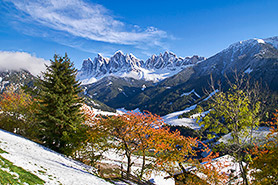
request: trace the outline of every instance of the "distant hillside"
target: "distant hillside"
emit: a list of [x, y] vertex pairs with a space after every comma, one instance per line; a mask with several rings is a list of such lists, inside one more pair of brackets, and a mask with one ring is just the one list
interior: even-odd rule
[[7, 70], [3, 71], [0, 71], [0, 93], [1, 93], [7, 89], [10, 85], [14, 85], [16, 87], [24, 86], [25, 85], [32, 86], [35, 78], [31, 73], [25, 70], [16, 71], [12, 70]]

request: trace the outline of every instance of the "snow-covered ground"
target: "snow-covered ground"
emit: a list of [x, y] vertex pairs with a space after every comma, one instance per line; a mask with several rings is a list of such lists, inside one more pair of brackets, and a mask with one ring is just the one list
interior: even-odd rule
[[196, 123], [196, 119], [187, 118], [183, 118], [179, 119], [178, 116], [182, 114], [190, 111], [191, 110], [195, 109], [197, 105], [193, 105], [193, 106], [187, 108], [181, 111], [179, 111], [163, 116], [163, 118], [166, 124], [174, 126], [182, 126], [189, 127], [193, 129], [198, 129], [201, 127]]
[[[209, 111], [204, 112], [200, 114], [194, 114], [188, 118], [180, 118], [179, 120], [178, 116], [188, 112], [196, 108], [197, 104], [195, 104], [183, 110], [171, 113], [164, 116], [163, 117], [164, 120], [166, 124], [174, 126], [183, 126], [188, 127], [194, 129], [198, 129], [200, 128], [199, 124], [196, 123], [196, 118], [200, 116], [205, 116]], [[208, 97], [201, 101], [206, 101], [212, 96], [219, 91], [218, 90], [217, 88], [216, 90], [209, 94]], [[194, 88], [193, 90], [187, 93], [184, 93], [180, 96], [187, 95], [188, 95], [192, 93], [195, 93], [196, 96], [201, 97], [195, 92]]]
[[[256, 130], [253, 130], [252, 137], [253, 135], [253, 141], [251, 142], [255, 142], [257, 144], [264, 144], [266, 140], [267, 136], [267, 135], [271, 133], [270, 129], [272, 128], [269, 127], [260, 127]], [[221, 137], [221, 139], [219, 139], [219, 142], [228, 143], [232, 138], [231, 133], [230, 133], [228, 134], [227, 134]], [[244, 141], [242, 142], [246, 142], [246, 143], [250, 141], [250, 137], [246, 137], [248, 138], [240, 138]]]
[[116, 109], [117, 113], [121, 114], [125, 114], [129, 112], [141, 113], [140, 109], [138, 108], [137, 108], [133, 110], [127, 110], [124, 108], [118, 108], [120, 109]]
[[124, 114], [124, 112], [119, 111], [121, 110], [118, 111], [117, 109], [116, 113], [113, 112], [103, 111], [99, 109], [91, 108], [92, 109], [94, 114], [97, 115], [112, 116]]
[[13, 163], [15, 165], [21, 167], [37, 176], [46, 182], [45, 184], [52, 184], [75, 185], [105, 185], [112, 184], [90, 173], [93, 169], [93, 167], [88, 166], [76, 161], [70, 159], [66, 157], [40, 145], [22, 137], [13, 134], [6, 131], [0, 130], [0, 148], [9, 153], [2, 153], [1, 156]]
[[[118, 153], [118, 154], [114, 151], [112, 150], [110, 150], [104, 153], [104, 159], [101, 160], [102, 163], [112, 164], [120, 166], [123, 164], [123, 167], [126, 169], [127, 160], [125, 156]], [[152, 171], [152, 172], [149, 177], [144, 177], [148, 180], [149, 180], [156, 185], [174, 185], [175, 183], [174, 179], [170, 178], [166, 179], [163, 178], [169, 176], [167, 173], [163, 172]], [[142, 157], [138, 156], [132, 156], [132, 160], [134, 163], [131, 169], [132, 169], [133, 174], [136, 175], [133, 173], [137, 171], [135, 170], [139, 170], [142, 164]], [[148, 163], [152, 161], [148, 160], [145, 162]]]

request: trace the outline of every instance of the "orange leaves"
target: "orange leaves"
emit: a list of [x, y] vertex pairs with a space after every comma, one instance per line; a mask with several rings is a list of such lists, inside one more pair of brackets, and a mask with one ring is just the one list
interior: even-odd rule
[[274, 112], [274, 118], [273, 119], [274, 121], [273, 122], [269, 122], [270, 128], [271, 126], [270, 132], [271, 130], [271, 134], [269, 136], [270, 138], [272, 134], [273, 136], [273, 134], [278, 132], [278, 111], [277, 109], [275, 114]]
[[[185, 137], [181, 135], [179, 131], [171, 132], [160, 117], [149, 112], [142, 113], [132, 112], [128, 112], [127, 114], [107, 117], [101, 116], [94, 116], [92, 112], [85, 108], [85, 112], [87, 112], [87, 119], [93, 129], [98, 129], [99, 132], [106, 133], [102, 135], [108, 138], [109, 148], [113, 148], [124, 153], [128, 161], [127, 168], [127, 173], [129, 173], [133, 164], [131, 156], [141, 154], [143, 160], [142, 164], [141, 175], [149, 170], [148, 168], [155, 168], [160, 171], [160, 170], [165, 171], [171, 174], [182, 170], [183, 171], [185, 167], [198, 164], [193, 158], [197, 156], [198, 146], [202, 143], [196, 139], [198, 138]], [[146, 153], [152, 154], [155, 157], [147, 159], [152, 161], [151, 165], [146, 165]], [[208, 150], [206, 145], [201, 148], [206, 148], [203, 150]]]
[[3, 113], [4, 113], [16, 116], [20, 116], [20, 113], [23, 117], [28, 110], [29, 112], [28, 107], [32, 106], [33, 103], [32, 98], [32, 97], [25, 93], [20, 89], [16, 92], [14, 87], [12, 85], [9, 89], [0, 96], [0, 108]]
[[277, 146], [278, 140], [278, 111], [275, 112], [273, 122], [268, 123], [271, 127], [270, 131], [272, 132], [268, 135], [267, 141], [263, 146], [259, 146], [255, 145], [255, 146], [251, 152], [255, 156], [251, 164], [251, 166], [254, 170], [253, 169], [251, 174], [254, 178], [253, 180], [254, 184], [277, 184], [278, 182], [278, 158], [277, 160], [278, 152], [278, 144]]
[[25, 93], [24, 93], [22, 89], [17, 89], [13, 86], [10, 86], [8, 90], [3, 93], [0, 97], [0, 127], [3, 129], [20, 134], [26, 136], [28, 131], [29, 132], [28, 137], [31, 137], [35, 131], [31, 130], [34, 128], [35, 120], [34, 116], [35, 110], [34, 105], [35, 107], [35, 105], [31, 96]]
[[83, 113], [85, 121], [86, 122], [84, 123], [89, 125], [93, 123], [95, 119], [95, 115], [93, 111], [90, 107], [85, 104], [83, 104], [81, 108], [80, 107], [82, 113]]

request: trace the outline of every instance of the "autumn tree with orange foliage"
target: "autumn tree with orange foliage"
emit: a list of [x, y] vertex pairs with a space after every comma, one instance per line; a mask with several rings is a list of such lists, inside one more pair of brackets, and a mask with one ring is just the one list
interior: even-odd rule
[[253, 182], [254, 184], [263, 185], [267, 185], [278, 184], [278, 111], [277, 109], [274, 115], [274, 121], [268, 123], [271, 127], [271, 132], [272, 133], [268, 134], [267, 141], [263, 146], [258, 146], [257, 144], [252, 152], [256, 157], [253, 160], [251, 164], [251, 168], [253, 168], [252, 173], [251, 173], [253, 177]]
[[[217, 157], [217, 155], [213, 155], [210, 151], [208, 147], [196, 138], [182, 136], [179, 131], [170, 132], [170, 128], [164, 127], [159, 129], [154, 130], [153, 145], [152, 147], [155, 149], [156, 157], [156, 169], [160, 171], [165, 171], [178, 182], [185, 184], [190, 184], [201, 185], [210, 183], [211, 184], [223, 184], [227, 182], [228, 176], [220, 172], [225, 166], [221, 161], [216, 164], [210, 165], [213, 158]], [[208, 153], [209, 155], [201, 160], [206, 163], [205, 165], [201, 164], [201, 161], [196, 159], [198, 151]], [[201, 174], [202, 177], [198, 177], [197, 174]]]
[[[208, 181], [219, 182], [223, 182], [224, 177], [214, 165], [213, 169], [208, 165], [204, 166], [200, 164], [200, 160], [192, 159], [197, 156], [197, 152], [202, 144], [197, 138], [194, 138], [181, 136], [179, 131], [171, 132], [160, 117], [149, 112], [142, 113], [128, 112], [127, 114], [115, 116], [95, 116], [91, 110], [85, 108], [86, 115], [86, 123], [90, 128], [88, 132], [90, 139], [86, 142], [91, 144], [89, 148], [96, 148], [96, 150], [106, 151], [108, 149], [114, 149], [118, 152], [123, 153], [127, 160], [127, 166], [126, 170], [127, 178], [129, 178], [131, 174], [131, 168], [134, 164], [134, 160], [136, 156], [142, 160], [141, 167], [138, 171], [138, 177], [142, 180], [144, 175], [154, 170], [167, 172], [170, 176], [172, 178], [176, 172], [182, 172], [183, 175], [182, 182], [188, 182], [196, 184], [200, 183], [201, 184]], [[188, 167], [195, 167], [198, 173], [203, 173], [207, 177], [203, 179], [190, 178], [186, 169]], [[209, 153], [207, 146], [203, 145], [201, 151]], [[206, 160], [211, 161], [212, 157], [210, 154]], [[148, 157], [146, 156], [152, 153], [152, 157]]]
[[87, 164], [93, 165], [94, 166], [98, 160], [102, 159], [102, 154], [109, 149], [108, 142], [108, 133], [105, 127], [101, 124], [99, 120], [100, 118], [96, 116], [91, 108], [85, 104], [81, 107], [81, 112], [83, 113], [85, 122], [84, 123], [87, 127], [86, 132], [82, 133], [86, 136], [86, 140], [80, 145], [81, 147], [76, 150], [73, 157]]
[[150, 150], [149, 143], [153, 129], [163, 127], [164, 123], [161, 118], [148, 112], [143, 113], [129, 112], [127, 114], [98, 119], [99, 123], [97, 124], [102, 126], [104, 130], [108, 132], [110, 137], [109, 139], [114, 142], [110, 142], [110, 147], [114, 149], [118, 152], [124, 152], [124, 155], [127, 159], [127, 168], [126, 170], [127, 178], [129, 178], [134, 161], [132, 161], [132, 155], [135, 155], [139, 153], [142, 155], [142, 164], [141, 169], [138, 177], [142, 179], [146, 169], [146, 154], [149, 148]]
[[0, 128], [5, 129], [5, 130], [26, 136], [30, 138], [34, 136], [36, 131], [35, 127], [36, 127], [34, 115], [34, 105], [32, 97], [24, 92], [21, 88], [16, 88], [15, 86], [11, 85], [4, 93], [0, 95]]
[[196, 138], [186, 137], [181, 136], [179, 131], [171, 132], [169, 128], [165, 127], [164, 128], [154, 129], [154, 134], [152, 146], [155, 150], [155, 154], [157, 159], [156, 161], [156, 165], [159, 170], [162, 170], [166, 172], [171, 176], [172, 176], [177, 172], [181, 171], [185, 172], [185, 168], [184, 163], [186, 165], [187, 164], [191, 165], [193, 161], [192, 162], [192, 157], [196, 156], [196, 150], [193, 149], [193, 147], [197, 148], [198, 146], [198, 141]]

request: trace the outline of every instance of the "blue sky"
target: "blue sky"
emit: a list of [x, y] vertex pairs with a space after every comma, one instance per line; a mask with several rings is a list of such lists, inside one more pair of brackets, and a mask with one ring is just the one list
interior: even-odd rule
[[235, 42], [252, 38], [264, 38], [278, 36], [278, 0], [173, 0], [169, 1], [163, 0], [41, 0], [1, 0], [0, 5], [0, 51], [16, 52], [14, 51], [26, 52], [36, 57], [43, 58], [47, 60], [53, 58], [54, 53], [63, 55], [66, 51], [77, 68], [81, 68], [82, 60], [89, 57], [93, 58], [99, 53], [107, 57], [113, 55], [117, 50], [121, 50], [125, 53], [131, 53], [144, 60], [153, 54], [158, 54], [166, 50], [171, 51], [182, 57], [189, 56], [196, 54], [201, 56], [210, 57]]

